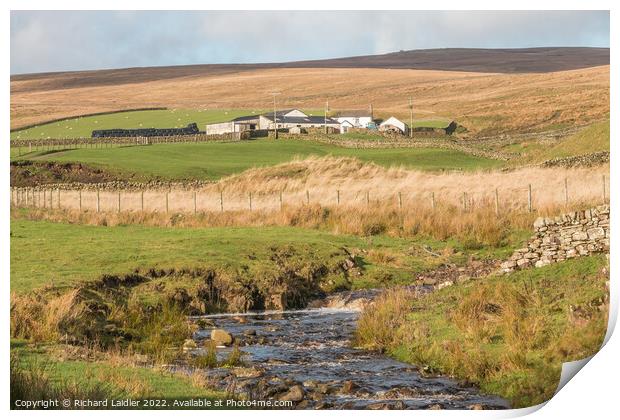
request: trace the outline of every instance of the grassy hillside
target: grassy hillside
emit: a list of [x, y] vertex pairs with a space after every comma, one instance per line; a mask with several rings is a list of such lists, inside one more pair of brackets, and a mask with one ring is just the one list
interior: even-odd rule
[[[396, 166], [426, 170], [453, 169], [473, 170], [497, 167], [501, 165], [501, 161], [471, 156], [461, 152], [441, 149], [412, 148], [386, 149], [356, 149], [344, 148], [308, 141], [289, 140], [281, 141], [264, 139], [247, 142], [231, 143], [170, 144], [162, 144], [145, 147], [128, 147], [105, 149], [79, 149], [47, 153], [35, 159], [69, 162], [80, 162], [95, 166], [103, 167], [112, 171], [172, 179], [218, 179], [253, 167], [273, 165], [291, 160], [297, 157], [306, 157], [311, 155], [322, 156], [328, 155], [354, 157], [387, 167]], [[22, 157], [29, 158], [29, 154]]]
[[[151, 110], [119, 112], [101, 115], [71, 118], [64, 120], [50, 123], [46, 123], [30, 128], [11, 132], [10, 139], [69, 138], [90, 138], [93, 130], [119, 128], [177, 128], [184, 127], [191, 123], [196, 123], [202, 132], [207, 124], [229, 121], [240, 116], [253, 115], [264, 112], [264, 110], [236, 109], [167, 109], [165, 110]], [[310, 115], [323, 115], [323, 110], [303, 110]], [[439, 124], [443, 126], [445, 122], [440, 121]]]
[[419, 298], [400, 293], [394, 293], [385, 297], [361, 318], [358, 331], [358, 341], [363, 346], [388, 352], [401, 360], [424, 366], [429, 373], [443, 372], [479, 385], [484, 392], [501, 395], [511, 400], [515, 407], [531, 406], [550, 399], [557, 387], [563, 362], [577, 360], [593, 355], [600, 347], [607, 328], [608, 294], [605, 283], [608, 279], [605, 256], [599, 255], [570, 260], [538, 269], [525, 270], [508, 275], [468, 281]]
[[[93, 130], [120, 128], [176, 128], [185, 127], [191, 123], [196, 123], [201, 131], [205, 131], [205, 125], [209, 124], [229, 121], [240, 116], [255, 115], [261, 113], [269, 113], [271, 110], [241, 109], [167, 109], [165, 110], [149, 110], [118, 112], [100, 115], [70, 118], [60, 121], [46, 123], [26, 129], [13, 131], [10, 136], [11, 140], [23, 139], [68, 138], [90, 138]], [[415, 119], [413, 125], [415, 127], [423, 127], [444, 128], [452, 121], [448, 119]], [[324, 111], [319, 109], [306, 109], [302, 110], [309, 115], [324, 115]], [[351, 135], [344, 135], [344, 137], [360, 137], [360, 133], [351, 133]], [[384, 138], [377, 135], [370, 134], [369, 138]]]
[[[106, 83], [107, 73], [87, 72], [69, 75], [74, 81], [71, 89], [64, 88], [63, 75], [50, 74], [31, 78], [19, 78], [11, 81], [11, 128], [17, 128], [54, 119], [97, 112], [146, 107], [164, 107], [182, 109], [271, 109], [272, 103], [269, 93], [276, 87], [282, 93], [278, 98], [278, 106], [282, 108], [294, 107], [306, 109], [320, 109], [328, 98], [332, 109], [366, 109], [371, 103], [378, 117], [386, 118], [392, 116], [409, 119], [408, 98], [413, 96], [415, 117], [419, 119], [440, 118], [454, 119], [467, 128], [471, 134], [519, 131], [538, 131], [563, 125], [582, 124], [601, 119], [609, 113], [609, 65], [585, 69], [534, 74], [502, 74], [425, 70], [362, 68], [248, 68], [194, 74], [190, 77], [167, 76], [156, 80], [144, 80], [145, 71], [125, 71], [122, 80], [114, 79]], [[60, 79], [60, 89], [55, 78]]]
[[11, 139], [61, 138], [73, 138], [90, 137], [93, 130], [101, 129], [122, 128], [175, 128], [184, 127], [193, 122], [197, 123], [200, 130], [204, 130], [205, 124], [228, 121], [239, 116], [255, 114], [260, 111], [226, 109], [218, 110], [172, 109], [166, 110], [154, 110], [122, 112], [102, 115], [74, 118], [41, 125], [32, 128], [11, 132]]
[[541, 153], [540, 158], [542, 160], [588, 154], [593, 152], [606, 151], [610, 151], [610, 123], [608, 119], [607, 121], [596, 123], [591, 125]]
[[594, 123], [584, 128], [572, 135], [551, 146], [532, 140], [513, 144], [504, 148], [503, 151], [519, 153], [521, 157], [517, 158], [512, 161], [513, 166], [528, 163], [540, 163], [551, 159], [590, 154], [591, 153], [610, 150], [610, 122], [607, 120]]

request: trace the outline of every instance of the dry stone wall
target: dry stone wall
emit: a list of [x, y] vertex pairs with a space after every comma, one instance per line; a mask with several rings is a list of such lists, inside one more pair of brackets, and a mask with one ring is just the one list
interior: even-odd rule
[[610, 209], [608, 205], [603, 205], [588, 210], [568, 213], [554, 218], [538, 218], [533, 225], [536, 231], [525, 248], [516, 250], [508, 261], [504, 262], [501, 266], [503, 273], [534, 266], [540, 267], [567, 259], [599, 252], [609, 252], [610, 239], [609, 235], [610, 219]]

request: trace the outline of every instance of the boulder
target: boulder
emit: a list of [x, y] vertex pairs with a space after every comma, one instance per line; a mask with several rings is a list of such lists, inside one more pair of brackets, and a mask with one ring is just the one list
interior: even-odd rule
[[228, 346], [232, 344], [234, 340], [232, 335], [224, 329], [215, 329], [211, 331], [211, 339], [216, 345], [221, 346]]
[[298, 402], [303, 400], [305, 393], [303, 388], [299, 385], [293, 385], [288, 391], [288, 392], [283, 395], [278, 399], [281, 401], [287, 401]]
[[346, 380], [343, 384], [340, 390], [341, 395], [342, 394], [350, 394], [354, 392], [355, 390], [359, 389], [359, 386], [354, 382], [350, 380]]
[[196, 342], [192, 339], [188, 339], [184, 341], [183, 345], [183, 349], [187, 351], [187, 350], [196, 349], [197, 347], [197, 346]]

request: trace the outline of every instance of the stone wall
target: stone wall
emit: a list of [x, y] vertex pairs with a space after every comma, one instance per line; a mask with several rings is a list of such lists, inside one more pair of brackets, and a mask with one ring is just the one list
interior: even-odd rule
[[610, 209], [608, 205], [603, 205], [588, 210], [568, 213], [554, 218], [539, 218], [535, 221], [534, 226], [536, 233], [530, 240], [526, 247], [516, 250], [508, 261], [504, 262], [501, 266], [503, 273], [534, 266], [540, 267], [567, 259], [599, 252], [609, 252], [609, 245]]
[[560, 158], [556, 158], [545, 161], [540, 165], [543, 167], [565, 167], [569, 168], [576, 167], [590, 167], [604, 164], [610, 162], [610, 152], [604, 151], [583, 155]]

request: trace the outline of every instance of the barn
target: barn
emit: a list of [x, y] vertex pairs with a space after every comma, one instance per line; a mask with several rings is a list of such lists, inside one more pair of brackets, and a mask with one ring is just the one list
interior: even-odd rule
[[392, 116], [386, 120], [382, 122], [379, 126], [379, 131], [389, 132], [393, 132], [405, 135], [409, 133], [409, 128], [407, 124], [403, 122]]

